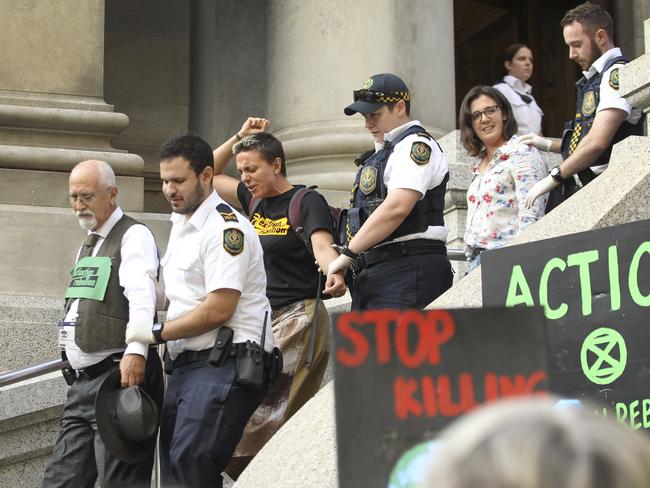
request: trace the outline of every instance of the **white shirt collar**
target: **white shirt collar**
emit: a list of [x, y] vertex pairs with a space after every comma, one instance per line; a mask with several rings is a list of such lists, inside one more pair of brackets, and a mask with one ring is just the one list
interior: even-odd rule
[[117, 222], [122, 218], [123, 214], [122, 210], [118, 205], [106, 221], [102, 225], [100, 228], [94, 231], [88, 231], [88, 234], [96, 234], [100, 236], [104, 239], [108, 236], [108, 234], [112, 229]]
[[[388, 141], [390, 142], [396, 139], [402, 132], [411, 127], [415, 125], [421, 125], [418, 120], [412, 120], [394, 129], [389, 132], [384, 134], [384, 141]], [[383, 143], [379, 143], [375, 142], [375, 150], [378, 151], [383, 147]]]
[[588, 79], [590, 79], [598, 73], [602, 72], [602, 71], [605, 66], [610, 60], [614, 58], [622, 55], [620, 48], [614, 47], [601, 55], [591, 66], [588, 71], [583, 71], [583, 76]]
[[[210, 194], [195, 211], [185, 225], [191, 225], [198, 230], [202, 228], [205, 221], [215, 207], [221, 203], [225, 203], [218, 195], [217, 193], [213, 188]], [[170, 220], [175, 224], [176, 224], [184, 219], [184, 215], [173, 212], [170, 216]]]
[[512, 87], [515, 91], [526, 94], [530, 94], [532, 91], [532, 86], [529, 84], [524, 82], [518, 78], [511, 75], [506, 75], [503, 79], [503, 81]]

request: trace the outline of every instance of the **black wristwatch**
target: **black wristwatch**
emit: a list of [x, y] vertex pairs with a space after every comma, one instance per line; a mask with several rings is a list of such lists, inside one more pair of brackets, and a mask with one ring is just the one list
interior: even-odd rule
[[343, 255], [344, 255], [352, 259], [355, 259], [359, 256], [357, 255], [359, 254], [355, 253], [348, 248], [348, 246], [344, 246], [341, 250], [340, 254]]
[[557, 166], [550, 171], [550, 176], [559, 183], [563, 183], [566, 179], [562, 177], [559, 166]]
[[164, 322], [159, 322], [161, 323], [154, 323], [152, 327], [152, 333], [155, 339], [157, 344], [161, 344], [167, 342], [162, 338], [162, 334], [164, 327]]

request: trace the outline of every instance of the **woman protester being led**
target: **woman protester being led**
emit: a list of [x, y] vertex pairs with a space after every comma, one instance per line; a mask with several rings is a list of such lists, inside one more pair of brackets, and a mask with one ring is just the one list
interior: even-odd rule
[[541, 136], [542, 132], [542, 118], [544, 114], [532, 95], [532, 87], [527, 82], [533, 74], [533, 59], [532, 52], [525, 44], [514, 44], [506, 49], [504, 56], [504, 64], [507, 74], [502, 80], [494, 85], [506, 98], [512, 107], [518, 126], [517, 135], [532, 133]]
[[[288, 217], [290, 201], [301, 186], [294, 186], [287, 180], [285, 157], [282, 145], [273, 135], [264, 132], [270, 123], [267, 119], [250, 117], [245, 121], [239, 132], [214, 151], [215, 167], [214, 185], [219, 195], [232, 206], [251, 214], [250, 218], [262, 243], [267, 279], [267, 295], [272, 307], [272, 328], [276, 343], [283, 353], [284, 361], [283, 373], [272, 386], [266, 399], [249, 421], [243, 437], [227, 470], [230, 476], [236, 478], [252, 458], [281, 425], [318, 391], [326, 369], [329, 353], [329, 318], [322, 301], [316, 299], [321, 279], [318, 267], [326, 273], [329, 263], [339, 255], [332, 247], [334, 229], [329, 206], [323, 197], [315, 191], [305, 193], [299, 208], [303, 227], [302, 236], [295, 232]], [[329, 277], [322, 292], [334, 296], [342, 296], [346, 290], [343, 275], [339, 273]], [[224, 170], [234, 153], [241, 181], [224, 174]]]
[[541, 218], [544, 214], [546, 199], [538, 199], [529, 210], [525, 205], [528, 192], [533, 185], [549, 173], [537, 150], [519, 141], [519, 137], [515, 135], [517, 131], [517, 123], [513, 116], [512, 108], [501, 92], [490, 86], [476, 86], [467, 93], [461, 105], [459, 117], [459, 126], [461, 133], [461, 142], [470, 155], [474, 157], [471, 167], [473, 177], [467, 192], [468, 215], [465, 237], [466, 250], [470, 271], [480, 263], [480, 255], [483, 251], [495, 249], [504, 246], [529, 225]]

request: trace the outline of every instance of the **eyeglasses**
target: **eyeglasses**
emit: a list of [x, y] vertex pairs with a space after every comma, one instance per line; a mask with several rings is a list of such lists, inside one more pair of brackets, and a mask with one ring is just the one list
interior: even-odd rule
[[372, 103], [394, 103], [403, 100], [407, 102], [411, 101], [411, 96], [409, 92], [389, 92], [387, 93], [364, 89], [353, 91], [353, 101], [360, 101]]
[[498, 105], [493, 106], [487, 107], [481, 111], [476, 111], [471, 113], [471, 119], [473, 123], [477, 123], [481, 119], [484, 114], [488, 119], [497, 113], [500, 109]]
[[[74, 205], [78, 201], [85, 205], [88, 205], [93, 202], [96, 197], [97, 197], [97, 193], [86, 193], [79, 194], [73, 193], [69, 193], [66, 198], [70, 205]], [[110, 189], [110, 187], [102, 190], [98, 193], [102, 193]]]

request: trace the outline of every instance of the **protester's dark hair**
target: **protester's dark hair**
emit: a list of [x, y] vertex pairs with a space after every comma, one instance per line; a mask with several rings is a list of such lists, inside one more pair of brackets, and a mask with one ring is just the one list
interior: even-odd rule
[[528, 48], [527, 44], [517, 43], [519, 44], [514, 44], [508, 47], [505, 51], [502, 58], [502, 62], [501, 66], [505, 69], [504, 65], [506, 61], [512, 62], [515, 56], [520, 49], [524, 48]]
[[614, 29], [612, 17], [601, 5], [595, 4], [588, 1], [566, 12], [560, 23], [562, 28], [574, 22], [580, 22], [592, 37], [598, 29], [603, 29], [608, 34], [609, 39], [613, 41]]
[[243, 138], [233, 146], [232, 153], [236, 155], [242, 152], [254, 150], [259, 151], [263, 158], [267, 163], [272, 164], [276, 158], [280, 158], [281, 164], [280, 172], [283, 176], [287, 177], [286, 168], [285, 155], [282, 144], [279, 140], [269, 133], [261, 132]]
[[160, 160], [166, 160], [178, 157], [182, 157], [188, 160], [194, 172], [198, 175], [207, 167], [213, 168], [214, 164], [214, 159], [212, 149], [208, 143], [200, 137], [192, 133], [188, 133], [174, 136], [167, 140], [160, 148]]
[[483, 143], [478, 137], [473, 127], [470, 106], [473, 101], [482, 95], [488, 96], [495, 101], [506, 120], [503, 121], [503, 136], [507, 142], [513, 135], [517, 133], [518, 126], [510, 104], [503, 94], [498, 90], [492, 87], [485, 85], [478, 85], [469, 90], [461, 104], [458, 122], [461, 133], [461, 142], [463, 146], [471, 156], [479, 156], [485, 149]]

